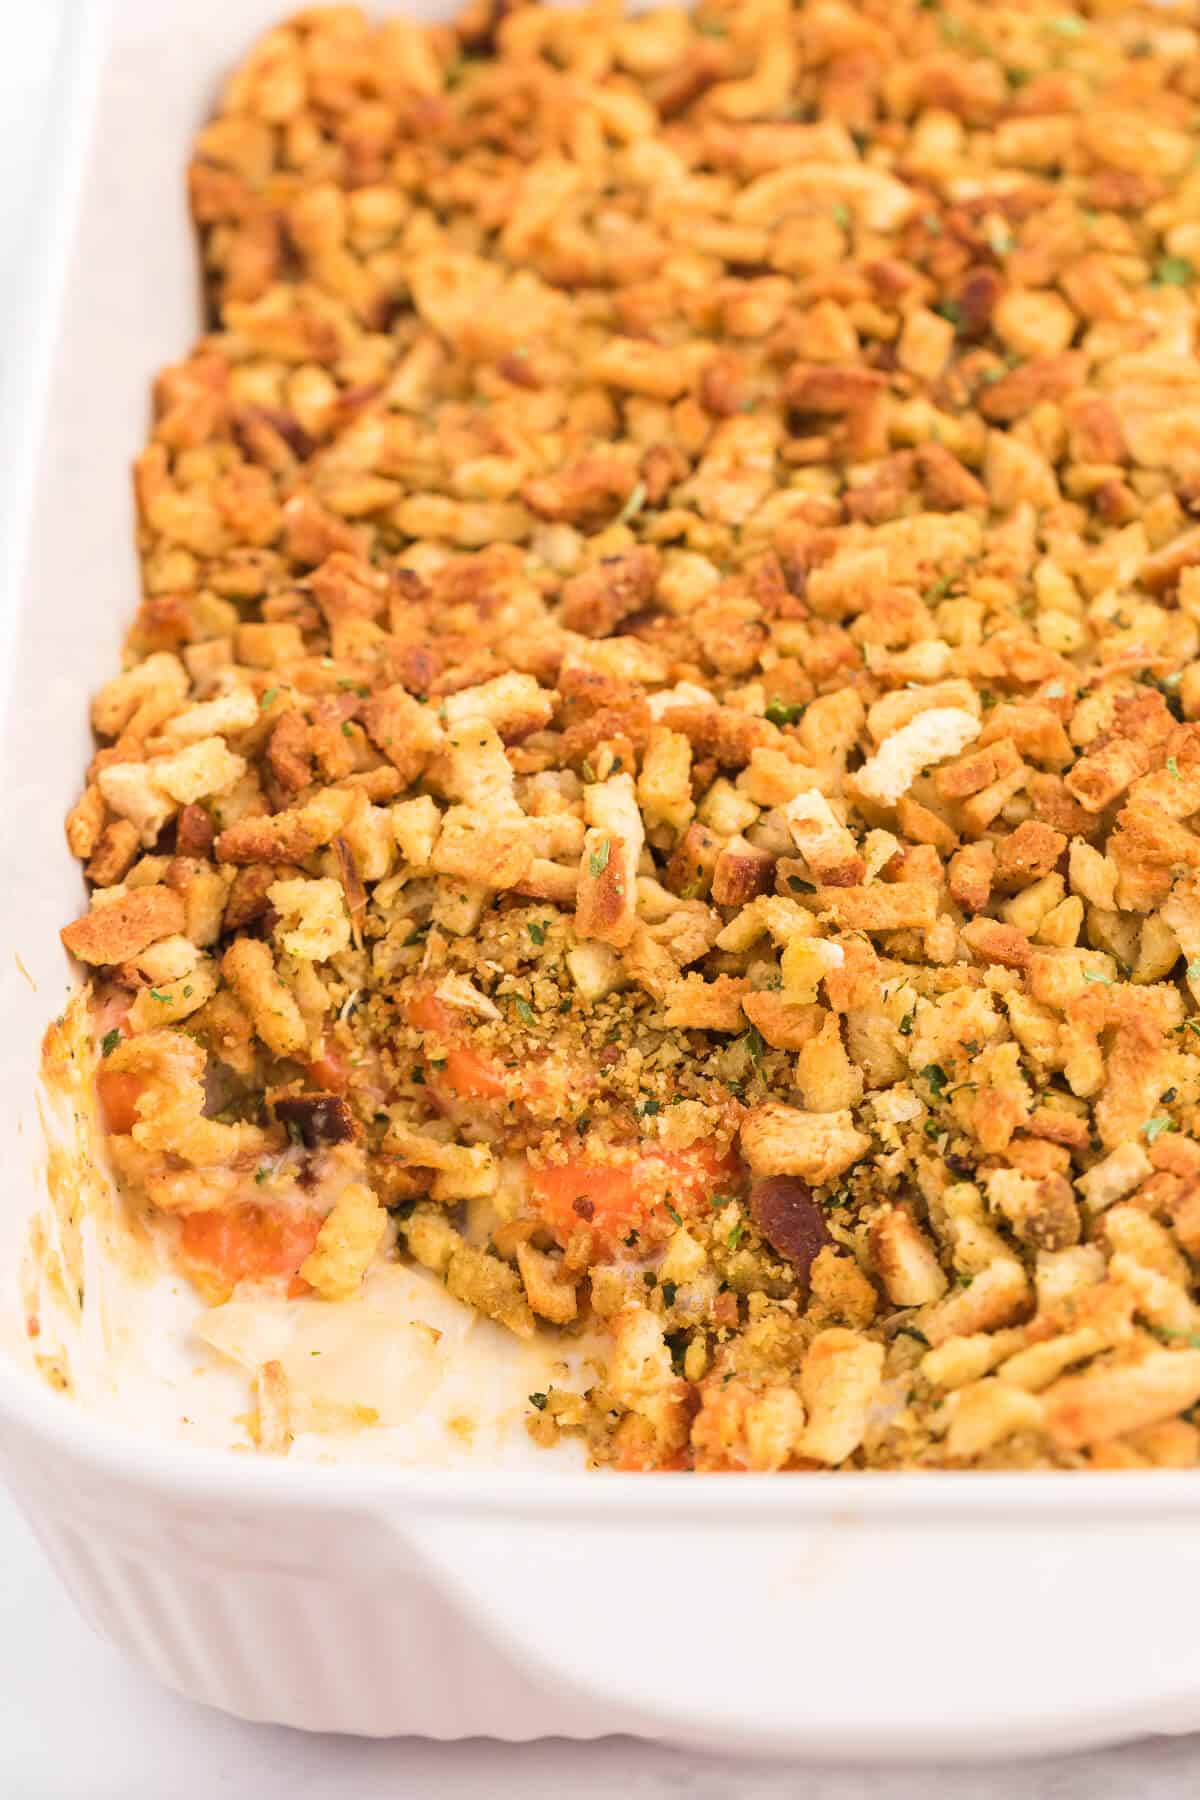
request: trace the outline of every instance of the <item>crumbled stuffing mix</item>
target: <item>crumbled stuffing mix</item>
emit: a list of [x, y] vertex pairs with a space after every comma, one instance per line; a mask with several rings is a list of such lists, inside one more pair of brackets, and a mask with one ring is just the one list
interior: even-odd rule
[[287, 1286], [337, 1302], [379, 1257], [410, 1257], [512, 1333], [604, 1334], [592, 1384], [529, 1396], [533, 1436], [583, 1435], [593, 1460], [629, 1469], [1194, 1466], [1200, 1459], [1200, 735], [1200, 43], [1192, 5], [1060, 0], [718, 0], [636, 16], [477, 0], [452, 25], [368, 24], [354, 7], [311, 8], [265, 36], [229, 81], [189, 169], [210, 311], [207, 334], [155, 383], [153, 433], [135, 468], [144, 591], [121, 672], [93, 703], [99, 746], [67, 831], [91, 886], [91, 909], [62, 935], [93, 975], [100, 1097], [129, 1199], [169, 1221], [178, 1259], [210, 1301]]

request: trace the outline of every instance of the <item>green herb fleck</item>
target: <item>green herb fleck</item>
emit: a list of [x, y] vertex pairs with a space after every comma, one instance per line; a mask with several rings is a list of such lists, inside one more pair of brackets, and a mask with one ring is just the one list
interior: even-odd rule
[[726, 1245], [731, 1250], [735, 1250], [740, 1242], [745, 1230], [743, 1222], [739, 1222], [731, 1228], [726, 1239]]
[[258, 1166], [254, 1178], [256, 1185], [262, 1185], [268, 1180], [271, 1172], [271, 1165], [265, 1163]]
[[1091, 970], [1084, 970], [1083, 977], [1085, 983], [1107, 985], [1112, 985], [1112, 978], [1106, 974]]
[[779, 727], [795, 724], [803, 715], [806, 705], [788, 703], [778, 697], [773, 697], [765, 708], [764, 715], [766, 719]]
[[1153, 286], [1167, 286], [1186, 287], [1195, 280], [1195, 271], [1190, 261], [1186, 258], [1175, 256], [1166, 256], [1154, 264], [1151, 280]]
[[277, 696], [279, 691], [278, 687], [271, 687], [264, 692], [260, 699], [260, 707], [264, 709], [269, 708], [273, 701]]
[[1173, 1121], [1166, 1115], [1160, 1115], [1148, 1120], [1142, 1128], [1148, 1144], [1153, 1144], [1157, 1138], [1165, 1133], [1175, 1129]]
[[528, 1396], [530, 1404], [538, 1411], [544, 1411], [548, 1403], [548, 1394], [544, 1392], [535, 1392]]
[[155, 988], [149, 990], [151, 999], [162, 1004], [169, 1005], [173, 1004], [172, 996], [164, 993]]
[[666, 1212], [672, 1220], [677, 1226], [682, 1227], [683, 1221], [681, 1216], [674, 1206], [668, 1201], [664, 1202]]
[[641, 1117], [656, 1115], [661, 1109], [661, 1104], [657, 1099], [649, 1098], [642, 1098], [637, 1101], [634, 1108], [636, 1116]]
[[927, 1082], [935, 1097], [940, 1097], [945, 1090], [948, 1083], [948, 1077], [942, 1066], [935, 1064], [931, 1064], [926, 1066], [919, 1071], [920, 1076]]
[[121, 1041], [121, 1031], [114, 1028], [105, 1034], [101, 1042], [101, 1052], [104, 1057], [108, 1057]]
[[534, 943], [539, 946], [544, 945], [547, 934], [547, 927], [545, 923], [539, 922], [531, 922], [528, 926], [529, 935]]
[[518, 1016], [525, 1025], [532, 1026], [535, 1022], [533, 1010], [524, 998], [517, 996], [514, 1001], [514, 1006]]
[[646, 503], [647, 493], [644, 482], [638, 481], [633, 488], [613, 523], [619, 526], [629, 525], [641, 511]]
[[1166, 768], [1176, 780], [1182, 779], [1179, 771], [1177, 759], [1173, 756], [1167, 758], [1166, 763]]
[[757, 1027], [751, 1025], [745, 1034], [744, 1039], [751, 1061], [757, 1071], [761, 1074], [764, 1043], [762, 1036]]
[[611, 845], [609, 837], [605, 836], [600, 841], [598, 848], [590, 854], [589, 863], [590, 873], [593, 878], [598, 878], [604, 871], [608, 865]]

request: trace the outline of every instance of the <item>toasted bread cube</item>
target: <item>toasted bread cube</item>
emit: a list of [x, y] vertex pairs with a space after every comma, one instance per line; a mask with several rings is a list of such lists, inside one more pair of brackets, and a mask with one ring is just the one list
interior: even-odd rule
[[65, 927], [60, 934], [65, 947], [80, 960], [95, 965], [111, 965], [127, 961], [160, 939], [184, 931], [185, 913], [183, 898], [171, 889], [156, 884], [130, 890]]
[[238, 937], [227, 949], [222, 960], [222, 973], [250, 1015], [259, 1038], [278, 1056], [293, 1056], [303, 1050], [307, 1042], [307, 1031], [295, 998], [278, 976], [269, 946], [259, 940]]
[[755, 1176], [796, 1175], [815, 1184], [832, 1181], [870, 1150], [871, 1138], [855, 1128], [852, 1113], [847, 1109], [826, 1113], [809, 1112], [770, 1100], [748, 1110], [741, 1123], [741, 1148]]
[[351, 1182], [344, 1188], [335, 1205], [322, 1224], [314, 1248], [301, 1265], [299, 1273], [325, 1300], [347, 1299], [356, 1292], [386, 1233], [388, 1216], [370, 1189], [361, 1183]]
[[585, 789], [584, 804], [589, 825], [580, 862], [575, 931], [582, 938], [598, 938], [620, 949], [630, 942], [636, 922], [636, 876], [645, 836], [631, 775], [622, 773]]
[[801, 1454], [832, 1466], [844, 1462], [861, 1443], [872, 1403], [879, 1386], [884, 1360], [883, 1346], [846, 1329], [835, 1327], [818, 1333], [813, 1339], [801, 1371], [800, 1391], [807, 1413], [807, 1423], [798, 1447]]
[[955, 707], [934, 708], [919, 714], [885, 740], [878, 751], [865, 763], [853, 779], [859, 795], [882, 806], [894, 806], [924, 768], [955, 756], [980, 733], [981, 725], [971, 712]]
[[274, 883], [268, 888], [268, 900], [279, 915], [274, 934], [282, 949], [289, 955], [309, 961], [324, 961], [347, 948], [350, 942], [350, 926], [342, 883], [331, 878], [309, 879], [301, 877]]

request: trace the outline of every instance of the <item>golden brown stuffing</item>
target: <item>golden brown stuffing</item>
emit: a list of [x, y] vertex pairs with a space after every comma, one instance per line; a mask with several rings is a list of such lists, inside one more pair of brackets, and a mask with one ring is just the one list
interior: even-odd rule
[[[135, 470], [143, 591], [122, 670], [93, 702], [98, 748], [66, 833], [93, 891], [63, 942], [94, 971], [101, 1099], [122, 1181], [170, 1221], [180, 1260], [208, 1295], [276, 1286], [349, 1296], [374, 1256], [410, 1256], [512, 1332], [609, 1333], [609, 1370], [586, 1392], [533, 1395], [533, 1435], [582, 1432], [594, 1458], [629, 1468], [1120, 1467], [1195, 1463], [1200, 1373], [1200, 361], [1200, 34], [1183, 6], [897, 0], [703, 0], [694, 12], [561, 11], [517, 0], [431, 27], [316, 8], [271, 31], [229, 79], [189, 169], [210, 313], [199, 344], [155, 383], [153, 432]], [[286, 1450], [290, 1429], [268, 1365], [258, 1384], [263, 1447]]]

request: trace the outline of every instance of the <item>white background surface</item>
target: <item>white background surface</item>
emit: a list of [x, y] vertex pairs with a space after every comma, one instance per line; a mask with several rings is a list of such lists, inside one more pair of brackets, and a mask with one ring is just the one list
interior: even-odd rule
[[[323, 1739], [247, 1725], [202, 1710], [160, 1691], [86, 1631], [46, 1565], [27, 1526], [0, 1493], [0, 1795], [6, 1800], [332, 1800], [435, 1794], [442, 1800], [559, 1799], [619, 1800], [778, 1800], [803, 1793], [807, 1800], [1086, 1800], [1191, 1800], [1200, 1786], [1200, 1740], [1167, 1741], [1082, 1757], [993, 1769], [826, 1769], [722, 1760], [616, 1739], [585, 1746], [552, 1741], [521, 1748], [477, 1741], [453, 1745]], [[32, 317], [22, 306], [22, 287], [38, 225], [31, 174], [53, 153], [46, 126], [46, 99], [60, 33], [72, 30], [76, 0], [0, 0], [4, 53], [0, 68], [0, 392], [20, 380]], [[673, 1644], [660, 1618], [664, 1654], [686, 1666], [686, 1646]], [[893, 1620], [899, 1654], [903, 1654], [902, 1624]]]

